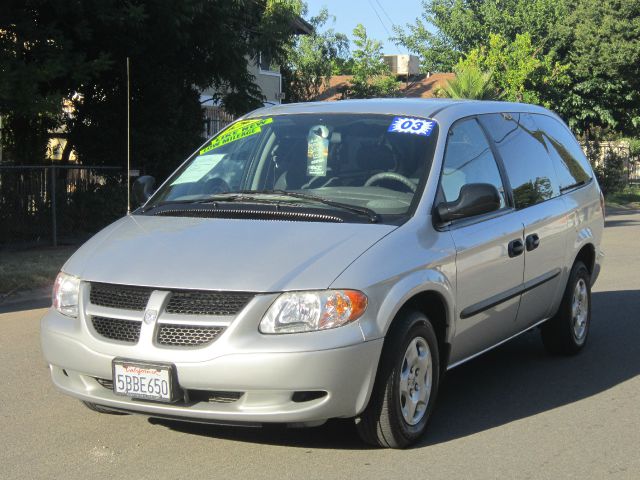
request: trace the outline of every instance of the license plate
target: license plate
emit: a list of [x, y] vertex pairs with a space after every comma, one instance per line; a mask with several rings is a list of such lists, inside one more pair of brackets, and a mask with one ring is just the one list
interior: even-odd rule
[[135, 398], [159, 401], [164, 402], [173, 402], [177, 389], [174, 383], [174, 373], [172, 365], [164, 364], [129, 361], [116, 358], [113, 362], [113, 390], [115, 394]]

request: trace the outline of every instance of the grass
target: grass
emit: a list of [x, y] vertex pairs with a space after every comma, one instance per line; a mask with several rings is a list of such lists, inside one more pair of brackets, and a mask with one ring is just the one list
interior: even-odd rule
[[627, 186], [625, 189], [619, 192], [611, 193], [606, 196], [606, 205], [609, 207], [640, 209], [640, 185]]
[[63, 264], [78, 247], [44, 247], [15, 251], [0, 251], [0, 297], [7, 296], [17, 291], [34, 289], [53, 285], [56, 276]]

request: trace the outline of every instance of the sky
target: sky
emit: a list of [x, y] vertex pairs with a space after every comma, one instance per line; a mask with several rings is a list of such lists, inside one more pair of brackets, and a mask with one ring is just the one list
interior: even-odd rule
[[382, 42], [384, 53], [389, 54], [408, 53], [402, 46], [398, 47], [388, 39], [393, 33], [392, 24], [404, 26], [408, 23], [414, 23], [416, 18], [420, 16], [422, 9], [421, 0], [306, 0], [309, 9], [308, 17], [316, 15], [323, 6], [327, 7], [330, 13], [336, 17], [336, 23], [332, 26], [336, 31], [344, 33], [351, 37], [353, 30], [358, 23], [362, 23], [365, 27], [369, 36]]

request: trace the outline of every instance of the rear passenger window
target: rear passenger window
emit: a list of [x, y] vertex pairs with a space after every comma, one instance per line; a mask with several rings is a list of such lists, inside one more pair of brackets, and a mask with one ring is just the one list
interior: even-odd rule
[[487, 183], [495, 186], [500, 194], [500, 208], [505, 206], [505, 194], [503, 185], [497, 165], [487, 140], [477, 120], [469, 119], [457, 123], [449, 130], [441, 180], [441, 190], [447, 202], [451, 202], [458, 199], [462, 186], [472, 183]]
[[484, 115], [480, 117], [493, 139], [504, 164], [513, 191], [516, 208], [521, 209], [534, 205], [559, 195], [559, 188], [556, 171], [547, 149], [543, 133], [538, 127], [530, 114], [510, 113], [512, 114], [494, 114]]
[[586, 183], [591, 179], [591, 169], [587, 160], [579, 145], [571, 133], [556, 119], [543, 115], [533, 115], [537, 125], [542, 132], [547, 148], [556, 168], [558, 175], [560, 189], [566, 189]]

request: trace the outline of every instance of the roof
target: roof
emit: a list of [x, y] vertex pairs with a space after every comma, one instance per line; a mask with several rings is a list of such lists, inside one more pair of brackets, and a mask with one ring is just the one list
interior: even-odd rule
[[[455, 77], [455, 73], [436, 73], [429, 76], [423, 75], [409, 81], [409, 83], [401, 82], [400, 92], [403, 97], [410, 98], [430, 98], [434, 97], [434, 92], [437, 86], [445, 86], [447, 82]], [[342, 98], [342, 91], [349, 86], [350, 80], [354, 77], [351, 75], [338, 75], [330, 77], [329, 84], [319, 95], [316, 100], [326, 101], [327, 100], [338, 100]]]
[[244, 118], [294, 114], [366, 113], [370, 114], [403, 115], [437, 119], [447, 122], [468, 116], [486, 113], [511, 112], [525, 112], [551, 114], [547, 109], [535, 105], [518, 103], [495, 101], [461, 100], [434, 98], [429, 99], [417, 98], [386, 98], [382, 99], [360, 99], [336, 101], [321, 101], [302, 103], [283, 104], [259, 109], [249, 113]]
[[293, 19], [291, 23], [291, 27], [294, 33], [298, 35], [304, 34], [311, 35], [314, 31], [314, 27], [309, 23], [299, 16], [298, 16]]

